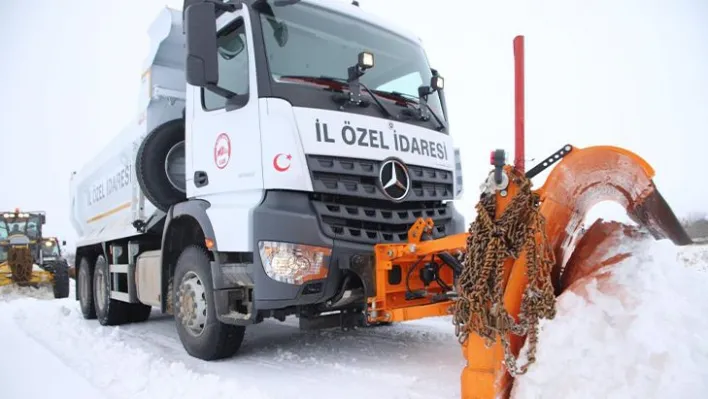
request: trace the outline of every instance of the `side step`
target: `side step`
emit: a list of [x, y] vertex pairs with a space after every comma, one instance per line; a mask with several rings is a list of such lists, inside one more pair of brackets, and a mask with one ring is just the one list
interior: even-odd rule
[[136, 284], [135, 273], [135, 263], [130, 261], [137, 255], [138, 248], [137, 244], [129, 243], [127, 258], [123, 253], [123, 246], [119, 245], [110, 245], [111, 264], [109, 266], [110, 277], [112, 282], [110, 294], [110, 298], [124, 302], [131, 303], [139, 303]]

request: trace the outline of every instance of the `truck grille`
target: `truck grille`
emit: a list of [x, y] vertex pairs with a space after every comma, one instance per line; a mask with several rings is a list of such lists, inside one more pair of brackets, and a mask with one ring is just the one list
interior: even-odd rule
[[307, 160], [312, 179], [314, 192], [311, 201], [325, 234], [330, 237], [343, 240], [368, 244], [406, 242], [408, 230], [418, 217], [432, 218], [435, 225], [434, 236], [445, 235], [447, 226], [452, 217], [452, 204], [444, 204], [443, 200], [453, 200], [453, 173], [449, 171], [413, 165], [408, 165], [411, 182], [411, 189], [405, 201], [400, 203], [391, 202], [379, 189], [377, 184], [381, 162], [369, 160], [313, 155], [308, 155]]

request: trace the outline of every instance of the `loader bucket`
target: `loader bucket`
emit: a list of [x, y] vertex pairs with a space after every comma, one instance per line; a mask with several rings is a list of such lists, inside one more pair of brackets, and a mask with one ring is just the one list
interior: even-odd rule
[[8, 252], [7, 261], [0, 263], [0, 287], [13, 285], [20, 287], [32, 287], [36, 288], [45, 287], [51, 287], [53, 292], [54, 298], [66, 298], [69, 294], [69, 270], [67, 265], [63, 262], [50, 262], [42, 268], [35, 265], [28, 245], [11, 245], [7, 248]]
[[[622, 243], [650, 236], [659, 239], [670, 239], [677, 245], [686, 245], [692, 242], [674, 214], [653, 183], [654, 170], [644, 159], [626, 149], [609, 146], [578, 148], [567, 146], [569, 153], [556, 164], [543, 186], [535, 191], [541, 201], [538, 211], [545, 222], [545, 230], [532, 236], [537, 245], [543, 243], [552, 255], [551, 266], [545, 273], [550, 273], [553, 295], [557, 296], [569, 288], [582, 295], [584, 284], [594, 278], [603, 279], [610, 275], [613, 265], [632, 255]], [[511, 392], [513, 377], [505, 365], [505, 352], [499, 336], [488, 348], [480, 336], [471, 333], [462, 344], [467, 364], [461, 376], [462, 398], [508, 398]], [[503, 308], [518, 322], [523, 298], [529, 284], [529, 259], [524, 251], [516, 258], [508, 257], [503, 261]], [[597, 221], [583, 233], [581, 226], [589, 210], [598, 202], [613, 201], [623, 206], [638, 226], [630, 226], [615, 222]], [[504, 212], [518, 190], [519, 172], [507, 166], [504, 170], [509, 176], [509, 186], [502, 197], [499, 191], [495, 194], [497, 219]], [[527, 335], [508, 334], [509, 350], [517, 358]], [[528, 331], [528, 338], [535, 340], [535, 331]]]
[[37, 271], [33, 270], [34, 265], [30, 250], [28, 246], [18, 246], [16, 245], [9, 248], [7, 261], [0, 264], [0, 286], [10, 285], [25, 286], [34, 286], [51, 283], [51, 274], [43, 271]]

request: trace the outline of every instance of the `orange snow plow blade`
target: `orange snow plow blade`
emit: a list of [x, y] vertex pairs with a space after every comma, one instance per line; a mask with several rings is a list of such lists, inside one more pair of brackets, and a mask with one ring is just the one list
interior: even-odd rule
[[[593, 279], [606, 280], [612, 266], [631, 255], [623, 244], [650, 235], [657, 239], [670, 239], [677, 245], [686, 245], [692, 242], [653, 183], [654, 169], [639, 156], [622, 148], [603, 146], [581, 149], [567, 146], [546, 162], [545, 168], [558, 161], [542, 188], [531, 190], [528, 176], [510, 166], [497, 165], [498, 171], [505, 176], [505, 184], [488, 187], [477, 206], [478, 215], [469, 232], [437, 239], [424, 238], [432, 228], [432, 220], [419, 219], [409, 232], [407, 244], [378, 244], [375, 248], [376, 297], [370, 299], [368, 318], [369, 323], [409, 320], [454, 313], [453, 319], [467, 364], [461, 375], [463, 399], [506, 398], [510, 396], [514, 376], [523, 373], [534, 360], [537, 320], [555, 316], [555, 298], [568, 288], [583, 296], [584, 283]], [[630, 226], [615, 222], [596, 221], [586, 232], [581, 229], [588, 210], [601, 201], [614, 201], [622, 205], [639, 226]], [[528, 363], [521, 367], [516, 366], [516, 359], [527, 338], [531, 349], [527, 355]], [[440, 281], [424, 284], [424, 268], [429, 268]], [[446, 297], [447, 286], [455, 288], [453, 294]], [[411, 293], [424, 293], [417, 298]]]
[[[582, 284], [592, 278], [608, 277], [608, 267], [632, 255], [622, 249], [623, 243], [650, 234], [656, 239], [670, 239], [677, 245], [686, 245], [692, 242], [674, 214], [652, 182], [654, 171], [649, 164], [637, 155], [622, 148], [603, 146], [580, 149], [567, 146], [568, 153], [552, 170], [543, 186], [535, 191], [540, 201], [539, 214], [545, 222], [545, 229], [536, 233], [533, 238], [535, 244], [549, 251], [550, 266], [544, 270], [537, 268], [536, 273], [545, 274], [552, 286], [554, 297], [570, 287], [582, 294]], [[508, 352], [505, 356], [504, 345], [498, 335], [489, 348], [483, 338], [471, 332], [463, 344], [463, 352], [468, 364], [462, 372], [462, 395], [463, 399], [482, 398], [505, 398], [509, 396], [513, 381], [512, 374], [525, 373], [525, 366], [511, 372], [507, 367], [509, 355], [517, 357], [528, 335], [535, 343], [536, 333], [532, 325], [521, 334], [507, 334]], [[503, 265], [503, 308], [519, 324], [523, 298], [529, 287], [529, 262], [527, 253], [522, 252], [516, 260], [507, 256]], [[624, 207], [629, 215], [639, 226], [634, 226], [598, 221], [582, 234], [581, 227], [586, 214], [593, 206], [602, 201], [615, 201]], [[505, 171], [511, 177], [506, 198], [497, 191], [495, 217], [498, 222], [518, 191], [519, 172], [506, 166]], [[530, 364], [535, 360], [532, 349], [526, 356]], [[545, 318], [552, 318], [555, 310], [549, 309]], [[544, 291], [537, 282], [534, 294]], [[501, 317], [492, 313], [498, 324]], [[545, 281], [541, 275], [537, 281]]]
[[[407, 243], [375, 245], [375, 296], [369, 299], [368, 322], [401, 321], [450, 313], [466, 362], [461, 377], [461, 398], [466, 399], [502, 399], [510, 397], [515, 376], [525, 373], [535, 360], [539, 320], [555, 318], [555, 299], [567, 289], [586, 297], [587, 282], [596, 281], [599, 289], [624, 301], [623, 291], [609, 279], [615, 265], [632, 255], [633, 241], [652, 237], [657, 240], [668, 239], [678, 246], [693, 244], [691, 239], [653, 183], [654, 170], [644, 159], [626, 149], [610, 146], [598, 146], [581, 149], [568, 145], [525, 173], [524, 96], [524, 37], [518, 35], [514, 40], [515, 66], [515, 166], [507, 165], [504, 149], [492, 152], [490, 162], [494, 168], [482, 186], [483, 192], [476, 207], [477, 215], [467, 233], [433, 239], [433, 219], [419, 219], [410, 230]], [[598, 220], [585, 231], [582, 223], [593, 206], [603, 201], [613, 201], [621, 205], [637, 226]], [[531, 189], [531, 179], [549, 167], [553, 167], [543, 186], [535, 190]], [[519, 365], [521, 347], [525, 347], [524, 365]]]

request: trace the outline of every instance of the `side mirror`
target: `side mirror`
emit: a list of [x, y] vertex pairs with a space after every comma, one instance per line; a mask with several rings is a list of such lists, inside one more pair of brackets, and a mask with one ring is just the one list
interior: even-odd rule
[[217, 39], [218, 52], [221, 57], [227, 60], [231, 60], [240, 54], [245, 49], [245, 45], [244, 41], [241, 36], [237, 36], [233, 38], [226, 36], [226, 40], [223, 40], [223, 43], [219, 43]]
[[275, 28], [274, 33], [276, 41], [281, 48], [287, 44], [289, 37], [289, 33], [287, 25], [283, 22], [279, 22], [277, 28]]
[[66, 241], [64, 240], [62, 240], [62, 246], [66, 246]]
[[187, 53], [186, 60], [186, 81], [190, 84], [201, 88], [218, 84], [218, 71], [216, 27], [216, 8], [213, 2], [202, 2], [189, 5], [184, 14]]

